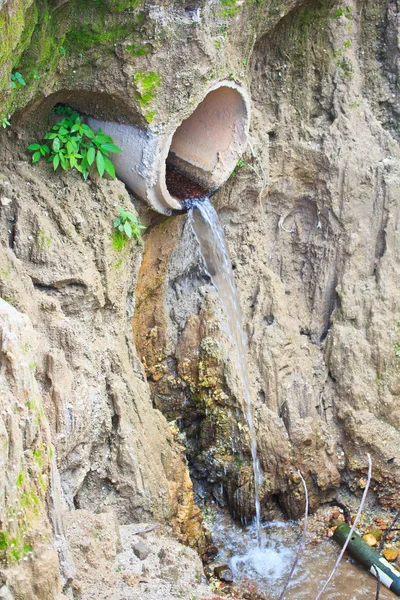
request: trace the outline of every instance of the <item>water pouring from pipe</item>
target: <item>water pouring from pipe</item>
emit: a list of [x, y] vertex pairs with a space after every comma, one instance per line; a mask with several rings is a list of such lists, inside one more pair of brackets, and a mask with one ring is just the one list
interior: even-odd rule
[[225, 241], [224, 234], [217, 215], [209, 199], [205, 198], [201, 200], [192, 199], [192, 207], [189, 211], [190, 222], [199, 244], [200, 250], [203, 257], [206, 269], [218, 293], [228, 319], [229, 328], [227, 332], [237, 351], [236, 358], [236, 366], [240, 377], [245, 405], [245, 415], [250, 434], [254, 481], [255, 511], [255, 522], [258, 542], [261, 546], [262, 535], [261, 524], [261, 511], [259, 493], [262, 477], [259, 459], [257, 453], [257, 442], [252, 409], [252, 405], [246, 360], [246, 337], [241, 324], [242, 320], [239, 299], [233, 276], [232, 267]]

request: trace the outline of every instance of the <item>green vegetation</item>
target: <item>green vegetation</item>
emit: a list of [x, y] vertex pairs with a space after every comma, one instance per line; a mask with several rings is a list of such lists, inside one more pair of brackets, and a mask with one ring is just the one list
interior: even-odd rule
[[353, 73], [353, 69], [351, 61], [346, 57], [343, 57], [337, 61], [337, 67], [341, 70], [342, 74], [345, 78], [349, 79], [351, 78]]
[[238, 170], [242, 169], [247, 164], [243, 159], [239, 159], [237, 163], [236, 164], [235, 168], [232, 173], [231, 176], [235, 176], [237, 174]]
[[29, 150], [34, 151], [34, 153], [32, 157], [32, 163], [35, 163], [39, 161], [42, 156], [46, 156], [49, 152], [49, 147], [46, 145], [35, 144], [31, 144], [28, 148]]
[[4, 116], [1, 120], [2, 127], [5, 128], [8, 126], [11, 126], [11, 124], [7, 118], [5, 117]]
[[60, 165], [63, 170], [75, 169], [80, 172], [85, 180], [88, 178], [91, 167], [94, 163], [101, 178], [105, 172], [115, 179], [115, 170], [108, 153], [121, 152], [120, 148], [115, 145], [111, 137], [103, 134], [100, 128], [96, 133], [87, 125], [81, 122], [80, 116], [69, 107], [60, 105], [55, 110], [56, 114], [66, 115], [62, 120], [55, 124], [45, 136], [45, 139], [51, 141], [51, 151], [46, 144], [42, 145], [36, 143], [28, 146], [28, 150], [33, 151], [32, 162], [37, 162], [43, 157], [49, 154], [48, 162], [52, 163], [55, 171]]
[[[0, 64], [4, 66], [0, 75], [0, 127], [3, 118], [26, 106], [32, 99], [41, 95], [43, 87], [56, 91], [60, 82], [61, 71], [57, 70], [58, 65], [68, 57], [68, 65], [64, 65], [63, 76], [70, 74], [75, 80], [87, 76], [80, 71], [88, 65], [97, 64], [98, 57], [114, 56], [116, 44], [125, 42], [139, 45], [152, 46], [143, 41], [149, 37], [141, 34], [145, 20], [144, 0], [72, 0], [55, 8], [53, 2], [45, 2], [16, 0], [12, 7], [7, 5], [0, 9], [0, 31], [5, 33], [0, 36]], [[11, 83], [13, 94], [7, 93]], [[74, 76], [75, 69], [78, 75]]]
[[236, 5], [236, 0], [220, 0], [220, 4], [222, 5], [221, 16], [225, 18], [227, 17], [234, 16], [240, 12], [241, 8], [241, 7]]
[[147, 43], [143, 44], [137, 43], [133, 43], [126, 46], [126, 48], [127, 52], [132, 56], [136, 57], [145, 56], [151, 53], [153, 48], [152, 48], [151, 44]]
[[140, 243], [141, 241], [141, 230], [145, 230], [147, 228], [140, 224], [136, 216], [132, 214], [132, 213], [121, 208], [118, 208], [119, 213], [119, 217], [114, 220], [113, 225], [114, 229], [113, 233], [112, 244], [115, 250], [120, 251], [124, 248], [127, 242], [133, 237]]
[[352, 7], [350, 6], [345, 6], [344, 8], [340, 8], [336, 10], [334, 17], [337, 18], [344, 16], [348, 19], [350, 19], [352, 16]]
[[139, 104], [143, 107], [147, 105], [152, 101], [155, 96], [155, 91], [159, 86], [161, 82], [160, 76], [155, 72], [144, 73], [142, 72], [135, 73], [133, 78], [136, 85], [138, 89], [139, 95]]
[[[133, 79], [138, 91], [137, 98], [141, 108], [146, 108], [152, 101], [155, 97], [156, 89], [161, 85], [161, 77], [155, 72], [144, 73], [139, 71], [134, 74]], [[146, 111], [145, 116], [148, 123], [152, 122], [156, 113], [155, 111]]]
[[11, 74], [11, 87], [12, 89], [16, 89], [22, 86], [26, 86], [26, 83], [24, 79], [21, 74], [22, 73], [16, 72]]
[[31, 543], [31, 535], [36, 520], [40, 514], [40, 509], [47, 487], [46, 479], [43, 473], [45, 466], [41, 458], [42, 454], [41, 447], [33, 450], [34, 466], [19, 471], [15, 484], [18, 491], [18, 495], [14, 502], [6, 506], [6, 513], [0, 524], [0, 560], [9, 563], [15, 562], [27, 556], [33, 549]]

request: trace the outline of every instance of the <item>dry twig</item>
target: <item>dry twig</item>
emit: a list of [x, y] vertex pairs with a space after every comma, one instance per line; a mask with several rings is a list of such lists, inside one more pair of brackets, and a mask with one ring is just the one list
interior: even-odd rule
[[156, 524], [154, 525], [149, 527], [143, 530], [141, 530], [134, 532], [134, 535], [139, 535], [148, 533], [160, 527], [160, 524]]
[[335, 499], [330, 502], [329, 505], [330, 506], [334, 507], [335, 506], [341, 509], [343, 512], [345, 519], [346, 523], [351, 526], [351, 514], [347, 506], [335, 498]]

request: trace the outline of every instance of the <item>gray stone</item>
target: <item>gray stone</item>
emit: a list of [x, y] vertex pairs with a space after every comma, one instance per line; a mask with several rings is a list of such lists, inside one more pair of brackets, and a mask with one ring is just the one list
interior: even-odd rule
[[134, 553], [140, 560], [144, 560], [147, 558], [151, 551], [149, 547], [141, 540], [139, 540], [139, 541], [131, 545]]

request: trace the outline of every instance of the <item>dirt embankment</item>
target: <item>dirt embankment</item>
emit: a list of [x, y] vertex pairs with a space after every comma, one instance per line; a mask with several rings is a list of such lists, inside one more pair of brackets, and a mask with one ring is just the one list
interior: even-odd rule
[[[356, 491], [370, 451], [374, 466], [374, 493], [385, 507], [396, 506], [399, 490], [399, 372], [400, 318], [398, 301], [399, 259], [398, 28], [396, 2], [277, 2], [221, 3], [136, 3], [135, 8], [109, 1], [104, 15], [91, 2], [80, 10], [72, 0], [54, 8], [53, 23], [35, 11], [36, 3], [25, 3], [22, 13], [10, 10], [19, 3], [8, 1], [0, 9], [12, 20], [19, 13], [27, 28], [17, 29], [1, 66], [1, 118], [18, 110], [2, 133], [0, 176], [0, 255], [2, 412], [0, 423], [5, 452], [1, 506], [3, 527], [1, 581], [25, 598], [53, 598], [62, 588], [70, 597], [75, 576], [66, 546], [61, 544], [62, 582], [53, 548], [54, 520], [54, 512], [114, 510], [122, 524], [157, 520], [195, 548], [204, 543], [200, 514], [194, 502], [186, 455], [194, 481], [237, 516], [250, 517], [253, 510], [253, 489], [248, 436], [221, 308], [202, 266], [184, 215], [161, 220], [135, 200], [143, 222], [149, 226], [144, 248], [131, 244], [120, 254], [112, 246], [112, 222], [118, 207], [133, 208], [123, 183], [97, 180], [86, 183], [73, 174], [52, 173], [48, 166], [31, 167], [25, 147], [44, 133], [49, 108], [62, 100], [94, 115], [154, 127], [186, 117], [203, 88], [228, 76], [249, 87], [253, 108], [251, 140], [257, 159], [249, 149], [229, 182], [214, 197], [230, 250], [248, 338], [248, 360], [260, 458], [263, 470], [262, 503], [265, 516], [277, 502], [293, 517], [303, 511], [303, 495], [289, 468], [302, 468], [309, 486], [312, 508], [333, 496], [340, 484]], [[31, 48], [39, 39], [51, 52], [32, 63]], [[26, 85], [11, 87], [12, 66], [26, 78]], [[44, 552], [51, 552], [49, 577], [43, 568]], [[87, 38], [83, 28], [89, 16], [94, 18]], [[11, 499], [16, 513], [8, 514]]]

